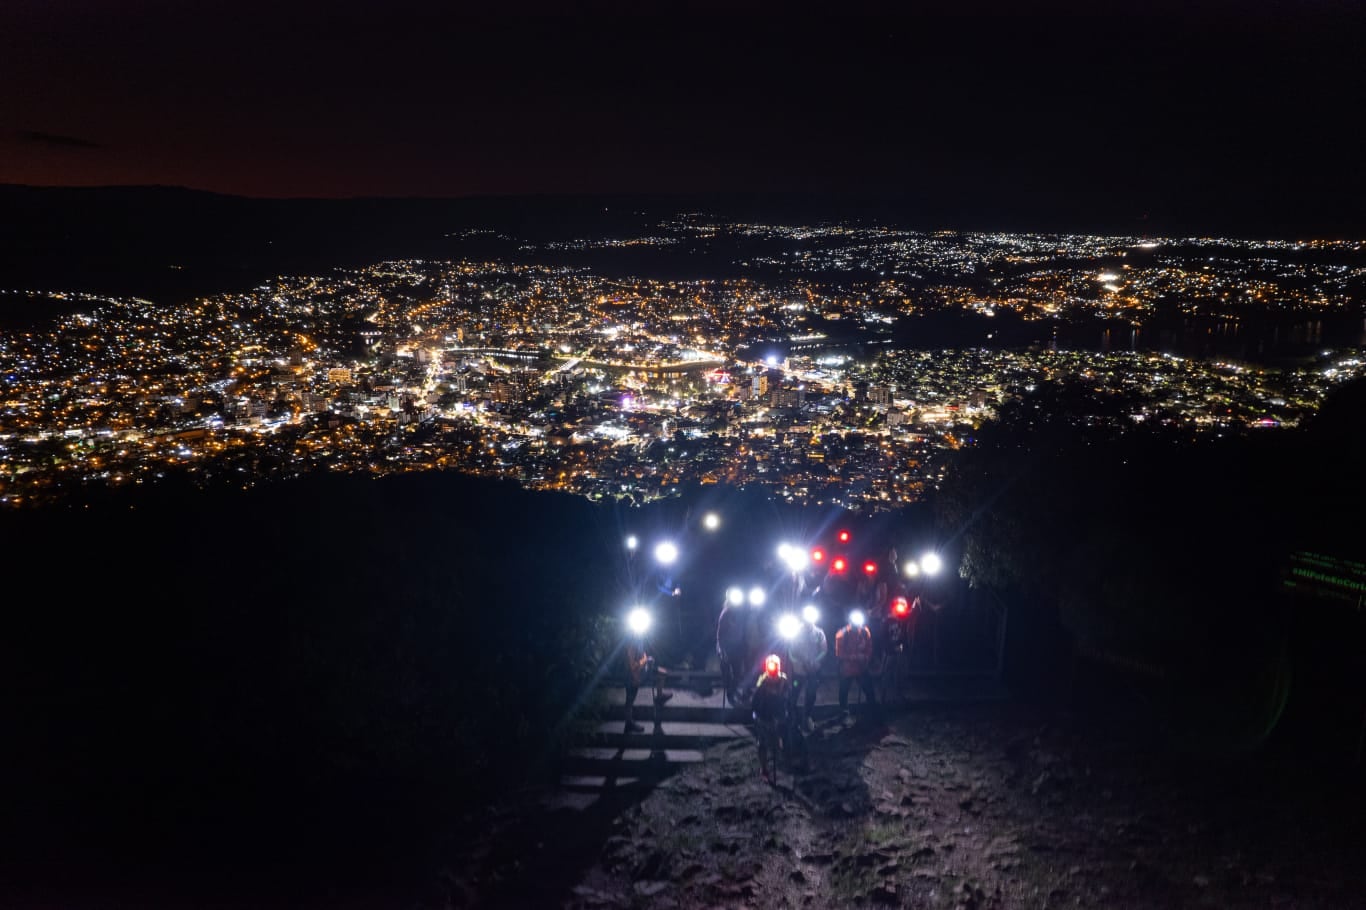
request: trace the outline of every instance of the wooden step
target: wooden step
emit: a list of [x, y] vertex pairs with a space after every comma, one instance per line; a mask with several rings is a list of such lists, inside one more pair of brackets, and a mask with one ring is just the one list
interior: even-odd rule
[[644, 749], [702, 749], [719, 742], [752, 736], [751, 731], [745, 726], [738, 724], [698, 722], [665, 721], [657, 726], [644, 721], [637, 721], [646, 728], [643, 733], [625, 733], [623, 721], [604, 721], [598, 725], [593, 734], [591, 746]]
[[559, 785], [562, 790], [570, 792], [583, 793], [599, 793], [606, 790], [615, 789], [633, 789], [645, 786], [647, 782], [643, 779], [638, 777], [618, 777], [599, 775], [588, 775], [566, 774], [561, 777]]
[[571, 748], [566, 756], [566, 765], [579, 770], [601, 769], [605, 766], [632, 774], [648, 772], [650, 765], [673, 766], [699, 763], [704, 760], [703, 752], [693, 749], [630, 749], [594, 746]]

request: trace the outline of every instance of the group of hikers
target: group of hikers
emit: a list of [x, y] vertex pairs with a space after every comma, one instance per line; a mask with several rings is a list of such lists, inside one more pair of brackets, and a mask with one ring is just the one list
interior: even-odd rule
[[[720, 664], [724, 700], [734, 707], [749, 709], [755, 724], [762, 778], [774, 781], [778, 754], [782, 750], [798, 767], [807, 765], [806, 736], [815, 729], [814, 713], [819, 685], [830, 656], [829, 640], [821, 622], [823, 610], [846, 621], [834, 634], [833, 662], [838, 678], [838, 699], [841, 712], [848, 715], [850, 693], [856, 683], [870, 712], [879, 709], [873, 671], [891, 656], [909, 654], [921, 599], [907, 600], [907, 593], [896, 582], [896, 552], [892, 549], [886, 558], [892, 583], [877, 580], [877, 562], [864, 563], [865, 571], [856, 577], [832, 565], [818, 586], [807, 592], [805, 578], [796, 577], [789, 592], [780, 592], [774, 602], [733, 589], [728, 591], [716, 623], [716, 651]], [[633, 717], [634, 700], [642, 685], [651, 685], [657, 709], [672, 697], [664, 688], [665, 675], [640, 640], [628, 644], [626, 655], [628, 675], [626, 719], [628, 733], [642, 730]]]
[[[775, 781], [777, 756], [784, 747], [792, 759], [804, 768], [807, 763], [806, 735], [815, 730], [814, 714], [821, 664], [827, 652], [827, 636], [818, 624], [819, 614], [815, 607], [806, 607], [800, 624], [787, 639], [787, 666], [792, 673], [784, 672], [783, 656], [776, 650], [764, 657], [762, 669], [749, 695], [749, 704], [755, 724], [761, 775], [766, 782]], [[860, 611], [855, 610], [848, 623], [835, 634], [835, 658], [839, 668], [839, 700], [841, 711], [847, 713], [851, 683], [858, 679], [871, 711], [878, 704], [871, 681], [872, 637]]]

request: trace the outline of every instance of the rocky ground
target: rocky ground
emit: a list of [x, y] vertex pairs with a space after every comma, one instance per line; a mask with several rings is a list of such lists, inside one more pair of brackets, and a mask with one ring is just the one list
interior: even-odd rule
[[1215, 763], [1151, 745], [1152, 738], [1008, 705], [921, 709], [881, 721], [832, 720], [812, 734], [810, 771], [781, 773], [776, 787], [760, 781], [752, 741], [714, 747], [705, 761], [666, 780], [635, 803], [629, 796], [586, 813], [526, 816], [489, 841], [479, 867], [482, 880], [449, 893], [454, 905], [678, 908], [888, 906], [937, 908], [1084, 907], [1349, 907], [1366, 905], [1366, 871], [1360, 862], [1359, 792], [1265, 755]]

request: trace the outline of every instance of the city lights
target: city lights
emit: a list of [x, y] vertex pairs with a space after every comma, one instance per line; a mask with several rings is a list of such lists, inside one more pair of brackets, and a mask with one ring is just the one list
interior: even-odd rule
[[[1292, 430], [1313, 414], [1332, 388], [1366, 373], [1356, 340], [1316, 345], [1313, 362], [1279, 368], [1154, 352], [1152, 322], [1161, 301], [1174, 301], [1181, 317], [1214, 321], [1236, 335], [1243, 314], [1327, 321], [1358, 306], [1354, 266], [1361, 242], [982, 233], [954, 236], [843, 225], [698, 225], [671, 218], [650, 235], [566, 241], [564, 250], [704, 245], [717, 235], [755, 237], [775, 248], [800, 240], [802, 257], [760, 256], [746, 266], [779, 269], [807, 288], [796, 301], [783, 285], [757, 277], [687, 280], [609, 276], [526, 259], [500, 262], [397, 260], [322, 275], [276, 276], [249, 290], [225, 291], [168, 308], [143, 299], [56, 289], [0, 289], [0, 304], [57, 304], [51, 326], [1, 330], [0, 508], [55, 502], [77, 490], [155, 483], [172, 471], [195, 485], [240, 487], [322, 471], [373, 475], [446, 469], [589, 497], [644, 502], [677, 495], [692, 485], [723, 484], [757, 489], [790, 504], [876, 513], [926, 499], [943, 482], [948, 465], [1002, 407], [1050, 383], [1077, 381], [1125, 402], [1123, 412], [1074, 415], [1107, 433], [1166, 431], [1188, 439]], [[930, 351], [890, 344], [855, 358], [806, 321], [811, 317], [888, 333], [925, 309], [1051, 325], [1104, 324], [1100, 348], [958, 348]], [[885, 283], [885, 293], [848, 285], [849, 248]], [[829, 565], [832, 547], [852, 547], [847, 525], [806, 555], [810, 563]], [[716, 533], [723, 523], [720, 511], [707, 511], [698, 526]], [[900, 567], [903, 576], [932, 575], [920, 561]], [[913, 301], [903, 285], [927, 282]], [[643, 543], [630, 535], [624, 548], [636, 553]]]

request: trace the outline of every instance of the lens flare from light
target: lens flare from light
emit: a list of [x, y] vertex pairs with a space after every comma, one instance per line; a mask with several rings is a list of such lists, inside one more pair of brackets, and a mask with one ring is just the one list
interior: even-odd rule
[[908, 615], [910, 611], [910, 607], [906, 598], [902, 596], [897, 596], [892, 603], [892, 611], [895, 616], [900, 617], [904, 617]]
[[790, 640], [796, 637], [801, 628], [801, 623], [797, 616], [791, 613], [785, 613], [780, 618], [778, 624], [778, 632], [781, 637], [786, 640]]
[[831, 569], [836, 573], [844, 573], [847, 568], [847, 561], [842, 557], [836, 557], [831, 564]]
[[632, 633], [638, 636], [643, 635], [648, 631], [652, 622], [652, 618], [648, 610], [642, 607], [636, 607], [629, 612], [627, 618], [627, 623], [628, 627]]
[[849, 619], [851, 624], [856, 627], [862, 627], [866, 621], [866, 617], [862, 610], [855, 610], [850, 613]]
[[904, 565], [903, 570], [905, 575], [912, 578], [917, 577], [922, 573], [919, 564], [913, 560], [908, 560]]
[[935, 552], [927, 552], [921, 558], [920, 563], [920, 567], [924, 574], [932, 576], [937, 574], [942, 569], [942, 560]]
[[806, 552], [801, 548], [785, 543], [778, 547], [778, 555], [791, 571], [799, 572], [806, 568], [808, 559]]
[[639, 541], [635, 534], [626, 536], [624, 544], [627, 550], [634, 551], [638, 548]]
[[767, 675], [772, 676], [778, 675], [781, 671], [781, 663], [780, 658], [776, 655], [769, 655], [765, 660], [764, 668]]
[[726, 597], [728, 604], [732, 606], [739, 606], [743, 604], [745, 600], [745, 593], [740, 587], [732, 587], [728, 589]]
[[864, 573], [870, 576], [875, 575], [877, 571], [877, 566], [875, 562], [871, 561], [864, 562], [863, 569]]
[[702, 522], [705, 529], [709, 531], [714, 531], [718, 529], [721, 523], [719, 515], [714, 512], [709, 512], [704, 515]]
[[820, 618], [820, 611], [815, 605], [808, 605], [802, 608], [802, 617], [805, 622], [812, 625], [817, 624]]
[[848, 543], [852, 537], [848, 530], [840, 530], [837, 535], [837, 540], [841, 543]]
[[655, 559], [660, 563], [664, 565], [670, 565], [677, 560], [679, 554], [677, 546], [671, 542], [666, 541], [657, 544], [654, 550]]
[[762, 606], [766, 600], [766, 592], [762, 587], [756, 586], [751, 588], [748, 594], [748, 601], [751, 606], [756, 607]]
[[818, 547], [811, 550], [810, 555], [811, 562], [819, 563], [823, 562], [826, 557], [825, 551]]

